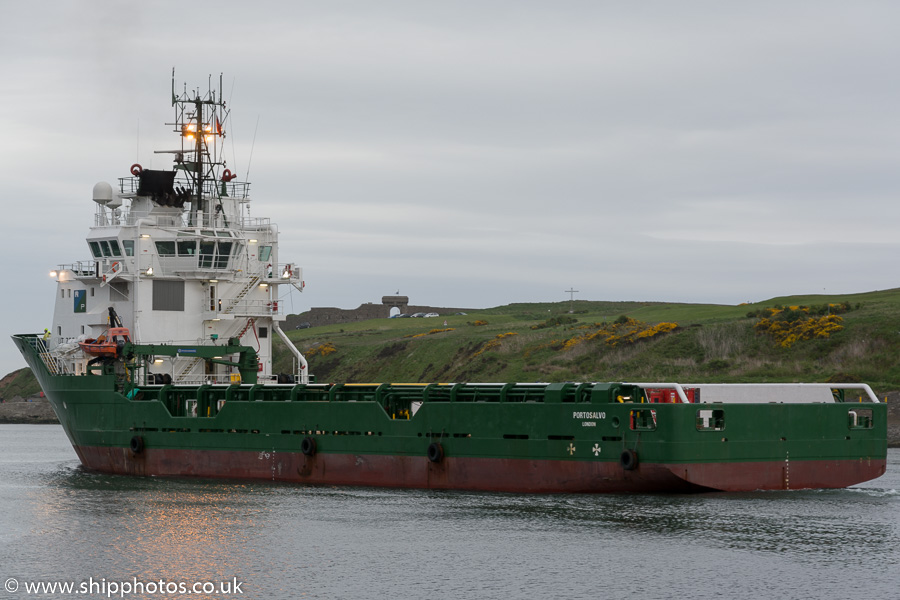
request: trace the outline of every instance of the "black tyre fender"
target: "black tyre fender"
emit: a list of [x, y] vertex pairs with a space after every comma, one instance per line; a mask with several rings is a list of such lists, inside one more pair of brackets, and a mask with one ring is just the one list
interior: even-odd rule
[[315, 455], [317, 448], [316, 442], [314, 438], [310, 437], [306, 437], [301, 441], [300, 449], [303, 454], [307, 456], [311, 456]]
[[637, 454], [634, 450], [624, 449], [620, 455], [619, 461], [621, 466], [624, 470], [629, 471], [636, 469], [638, 465], [638, 458]]
[[142, 437], [136, 435], [131, 438], [130, 443], [130, 448], [133, 454], [137, 455], [142, 453], [144, 449], [144, 443]]
[[432, 442], [427, 449], [427, 456], [428, 460], [434, 463], [439, 463], [443, 460], [444, 456], [444, 452], [441, 444], [437, 442]]

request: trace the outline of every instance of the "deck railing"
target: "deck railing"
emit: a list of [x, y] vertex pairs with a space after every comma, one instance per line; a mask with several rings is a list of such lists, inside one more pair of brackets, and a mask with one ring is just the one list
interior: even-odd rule
[[72, 374], [64, 361], [55, 350], [50, 350], [44, 340], [36, 335], [26, 335], [16, 336], [24, 342], [26, 346], [30, 348], [41, 361], [44, 365], [49, 373], [53, 375], [65, 375]]

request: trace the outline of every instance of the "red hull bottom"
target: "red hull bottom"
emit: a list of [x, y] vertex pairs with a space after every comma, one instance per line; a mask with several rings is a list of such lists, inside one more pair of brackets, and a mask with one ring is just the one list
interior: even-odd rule
[[137, 454], [127, 448], [107, 447], [75, 447], [76, 451], [86, 469], [122, 475], [253, 479], [307, 484], [542, 493], [686, 492], [772, 490], [818, 488], [841, 488], [879, 477], [885, 472], [886, 460], [822, 460], [818, 461], [669, 464], [640, 463], [635, 470], [625, 470], [616, 462], [596, 462], [450, 457], [436, 464], [421, 456], [319, 454], [311, 457], [298, 453], [168, 449], [146, 449]]
[[772, 461], [760, 462], [674, 464], [668, 465], [671, 472], [696, 485], [722, 491], [734, 492], [760, 490], [819, 489], [843, 488], [878, 478], [886, 471], [886, 459], [846, 459], [840, 460]]

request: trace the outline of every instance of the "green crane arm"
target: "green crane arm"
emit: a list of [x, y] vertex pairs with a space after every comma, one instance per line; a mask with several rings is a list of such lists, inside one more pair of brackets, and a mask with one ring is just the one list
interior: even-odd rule
[[[250, 384], [257, 383], [258, 365], [258, 354], [252, 347], [239, 345], [237, 338], [231, 338], [226, 345], [178, 345], [156, 344], [136, 344], [128, 342], [123, 348], [122, 355], [127, 356], [133, 356], [137, 359], [145, 359], [151, 356], [176, 356], [200, 358], [212, 363], [235, 366], [239, 369], [242, 382]], [[238, 361], [224, 360], [223, 355], [239, 354]]]

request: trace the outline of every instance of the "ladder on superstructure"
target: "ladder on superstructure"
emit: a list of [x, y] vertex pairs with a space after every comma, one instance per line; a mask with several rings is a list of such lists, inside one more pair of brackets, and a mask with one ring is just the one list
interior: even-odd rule
[[[261, 276], [257, 274], [251, 276], [249, 280], [239, 292], [236, 296], [231, 299], [226, 307], [220, 312], [224, 314], [230, 314], [260, 281]], [[191, 359], [188, 363], [175, 378], [176, 383], [183, 383], [187, 377], [203, 359], [198, 357]], [[247, 323], [237, 336], [240, 339], [253, 324], [254, 320], [250, 317]]]
[[221, 312], [225, 314], [230, 314], [258, 283], [260, 279], [260, 275], [257, 274], [250, 277], [248, 282], [235, 297], [231, 299], [228, 305]]

